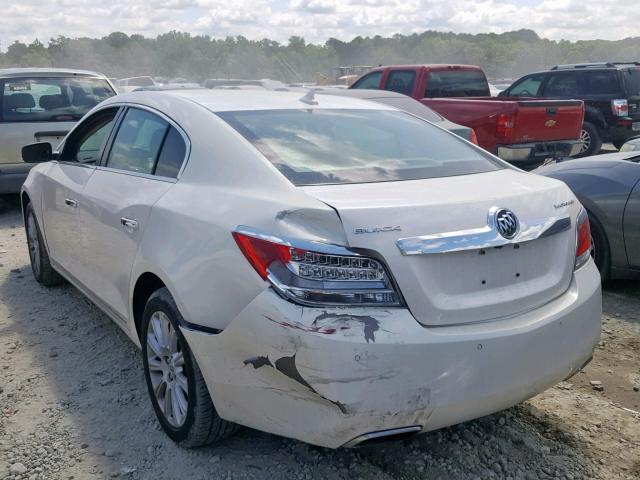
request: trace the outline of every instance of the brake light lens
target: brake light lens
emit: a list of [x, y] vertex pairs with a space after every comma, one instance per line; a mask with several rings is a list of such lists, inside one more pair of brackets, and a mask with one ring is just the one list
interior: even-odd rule
[[290, 247], [242, 234], [234, 231], [232, 234], [241, 251], [252, 266], [264, 281], [268, 278], [268, 268], [274, 262], [278, 261], [284, 264], [288, 263], [291, 258]]
[[381, 306], [397, 306], [401, 304], [399, 297], [382, 262], [376, 259], [364, 256], [345, 248], [331, 245], [305, 242], [317, 248], [311, 249], [272, 236], [262, 235], [250, 230], [242, 230], [231, 233], [245, 257], [262, 279], [269, 281], [276, 291], [289, 300], [305, 305], [319, 306], [342, 305]]
[[478, 140], [476, 133], [474, 129], [470, 129], [469, 141], [474, 144], [477, 145], [479, 145]]
[[496, 135], [505, 139], [510, 137], [513, 133], [515, 124], [515, 120], [514, 116], [509, 114], [502, 113], [498, 115], [496, 125]]
[[629, 115], [629, 111], [628, 102], [626, 99], [616, 99], [611, 101], [611, 105], [612, 111], [615, 116], [621, 117], [625, 117]]
[[587, 263], [591, 255], [592, 238], [591, 237], [589, 219], [586, 210], [583, 208], [578, 216], [577, 222], [576, 243], [576, 251], [575, 270]]

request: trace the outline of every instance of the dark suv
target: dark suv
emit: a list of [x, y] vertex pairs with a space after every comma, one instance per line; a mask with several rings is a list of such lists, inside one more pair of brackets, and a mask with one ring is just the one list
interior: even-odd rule
[[562, 99], [579, 99], [585, 102], [585, 117], [581, 137], [584, 146], [577, 156], [590, 156], [599, 152], [603, 142], [612, 142], [617, 149], [629, 138], [640, 133], [640, 62], [607, 62], [599, 63], [559, 65], [547, 71], [530, 74], [519, 79], [499, 95], [505, 97], [528, 97]]

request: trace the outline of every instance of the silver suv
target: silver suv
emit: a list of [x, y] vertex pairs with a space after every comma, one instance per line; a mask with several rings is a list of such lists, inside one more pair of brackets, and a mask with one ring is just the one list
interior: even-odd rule
[[104, 75], [89, 71], [66, 69], [42, 68], [13, 68], [0, 70], [0, 194], [18, 193], [32, 165], [22, 162], [21, 150], [24, 145], [42, 141], [57, 144], [80, 118], [101, 101], [116, 94], [114, 87]]

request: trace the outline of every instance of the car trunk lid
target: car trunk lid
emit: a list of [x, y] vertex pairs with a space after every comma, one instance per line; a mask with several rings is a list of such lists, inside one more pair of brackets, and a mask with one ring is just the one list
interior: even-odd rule
[[[376, 251], [383, 256], [410, 310], [421, 324], [433, 326], [473, 323], [513, 315], [539, 306], [562, 294], [570, 286], [575, 258], [575, 233], [574, 221], [580, 206], [568, 188], [560, 182], [510, 169], [472, 175], [397, 182], [337, 185], [302, 186], [306, 193], [335, 208], [342, 220], [350, 247]], [[458, 251], [409, 255], [403, 254], [398, 246], [398, 239], [438, 235], [486, 228], [489, 211], [495, 207], [506, 207], [516, 214], [521, 223], [521, 235], [530, 225], [551, 225], [556, 218], [570, 223], [555, 233], [527, 241], [517, 241], [497, 248], [468, 248], [468, 244]]]

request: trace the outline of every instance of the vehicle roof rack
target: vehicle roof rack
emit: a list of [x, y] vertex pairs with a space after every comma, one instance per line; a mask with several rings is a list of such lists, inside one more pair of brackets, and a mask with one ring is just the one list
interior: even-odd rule
[[634, 66], [640, 66], [640, 62], [636, 61], [625, 61], [621, 62], [613, 62], [614, 65], [619, 66], [625, 66], [629, 65]]
[[596, 62], [590, 63], [568, 64], [563, 64], [557, 65], [551, 68], [551, 70], [560, 70], [577, 69], [600, 68], [614, 68], [624, 66], [640, 66], [640, 62], [634, 61], [618, 61], [614, 62]]
[[609, 62], [596, 62], [594, 63], [567, 64], [556, 65], [550, 69], [553, 70], [576, 69], [597, 68], [607, 68], [615, 67], [616, 64]]

